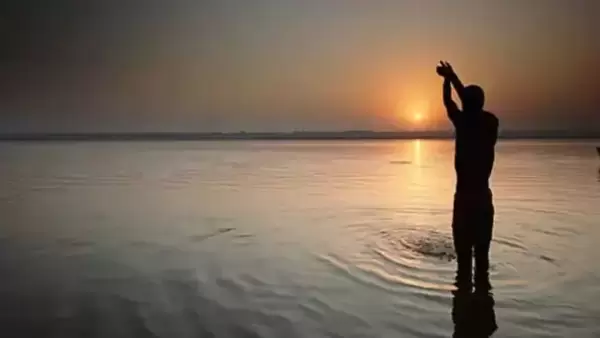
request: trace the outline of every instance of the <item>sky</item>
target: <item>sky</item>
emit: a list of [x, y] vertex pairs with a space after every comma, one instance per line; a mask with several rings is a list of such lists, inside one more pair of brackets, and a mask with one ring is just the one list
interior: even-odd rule
[[441, 101], [441, 80], [434, 71], [439, 59], [450, 61], [464, 82], [480, 84], [486, 92], [486, 109], [498, 115], [502, 129], [600, 131], [600, 0], [505, 0], [501, 1], [385, 0], [134, 0], [124, 1], [88, 0], [2, 0], [0, 7], [0, 132], [199, 131], [373, 130], [450, 129]]

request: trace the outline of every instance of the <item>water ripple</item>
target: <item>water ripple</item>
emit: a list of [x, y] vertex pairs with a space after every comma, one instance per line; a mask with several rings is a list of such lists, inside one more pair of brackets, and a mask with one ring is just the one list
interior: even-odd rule
[[[455, 269], [455, 254], [450, 230], [444, 231], [423, 226], [407, 226], [395, 224], [391, 222], [376, 225], [368, 222], [357, 222], [346, 227], [352, 237], [359, 242], [362, 248], [352, 254], [331, 252], [320, 255], [319, 259], [347, 278], [366, 286], [397, 294], [408, 287], [419, 293], [436, 292], [446, 292], [453, 289]], [[524, 243], [524, 239], [519, 236], [508, 236], [500, 234], [493, 239], [490, 273], [494, 287], [499, 292], [518, 294], [530, 292], [550, 287], [553, 283], [559, 283], [562, 275], [560, 263], [550, 255], [542, 252], [535, 252], [536, 248]], [[500, 252], [509, 259], [502, 261], [494, 261], [494, 254]], [[536, 266], [536, 274], [523, 273], [526, 266]], [[531, 278], [536, 278], [533, 284]]]

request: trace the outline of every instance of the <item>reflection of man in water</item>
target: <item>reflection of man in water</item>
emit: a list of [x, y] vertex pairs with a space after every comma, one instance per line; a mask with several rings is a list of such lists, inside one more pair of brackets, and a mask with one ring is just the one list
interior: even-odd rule
[[498, 329], [494, 308], [495, 302], [492, 295], [486, 292], [477, 292], [473, 293], [469, 292], [459, 292], [454, 293], [452, 305], [452, 320], [454, 324], [454, 329], [453, 338], [484, 338], [491, 337]]
[[[444, 78], [443, 91], [443, 99], [448, 115], [454, 126], [456, 139], [455, 148], [455, 167], [457, 178], [452, 225], [455, 248], [458, 262], [457, 285], [472, 287], [472, 272], [473, 250], [475, 258], [475, 283], [478, 288], [490, 288], [488, 276], [490, 242], [491, 244], [494, 213], [492, 195], [489, 185], [489, 180], [493, 167], [498, 130], [498, 119], [492, 114], [483, 110], [484, 102], [484, 92], [479, 86], [471, 85], [465, 88], [448, 62], [442, 62], [437, 68], [437, 73]], [[462, 111], [457, 107], [456, 103], [452, 100], [451, 85], [453, 85], [462, 103]]]

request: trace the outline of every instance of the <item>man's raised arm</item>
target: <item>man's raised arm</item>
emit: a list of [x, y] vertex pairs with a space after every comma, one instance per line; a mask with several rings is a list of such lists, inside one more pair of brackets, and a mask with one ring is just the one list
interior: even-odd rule
[[[460, 111], [455, 103], [452, 98], [452, 84], [456, 83], [455, 88], [460, 96], [464, 87], [458, 78], [453, 72], [451, 66], [447, 63], [441, 62], [440, 61], [441, 65], [437, 67], [437, 73], [444, 78], [443, 87], [443, 102], [448, 114], [449, 119], [454, 123]], [[461, 99], [462, 102], [462, 96]]]
[[464, 106], [464, 86], [460, 79], [453, 69], [451, 65], [447, 62], [442, 62], [446, 69], [446, 78], [449, 79], [457, 93], [460, 99], [463, 106]]
[[456, 104], [452, 99], [451, 86], [451, 82], [449, 78], [444, 78], [443, 89], [443, 100], [449, 119], [454, 123], [457, 117], [460, 112]]
[[459, 97], [464, 108], [464, 86], [456, 73], [452, 72], [449, 78], [448, 78], [450, 82], [451, 82]]

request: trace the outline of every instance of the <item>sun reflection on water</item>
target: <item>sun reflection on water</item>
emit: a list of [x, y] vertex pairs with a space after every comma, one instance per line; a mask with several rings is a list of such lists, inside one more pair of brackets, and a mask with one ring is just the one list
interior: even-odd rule
[[419, 167], [421, 166], [421, 151], [422, 153], [421, 145], [421, 141], [420, 139], [416, 139], [415, 141], [414, 139], [412, 143], [413, 147], [413, 160], [415, 164]]
[[405, 159], [405, 165], [399, 165], [391, 166], [388, 173], [388, 192], [387, 197], [389, 203], [402, 210], [405, 215], [405, 221], [417, 226], [439, 227], [439, 224], [446, 224], [445, 219], [450, 210], [454, 183], [451, 152], [447, 143], [431, 140], [421, 140], [417, 139], [407, 142], [398, 142], [395, 147], [392, 156], [398, 159]]

